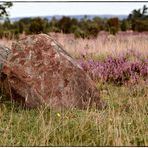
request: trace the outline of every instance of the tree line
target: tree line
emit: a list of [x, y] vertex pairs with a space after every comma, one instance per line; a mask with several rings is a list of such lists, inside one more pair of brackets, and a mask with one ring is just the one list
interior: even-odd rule
[[88, 17], [86, 16], [79, 20], [75, 18], [71, 18], [66, 16], [64, 16], [60, 19], [56, 19], [54, 16], [50, 21], [45, 18], [35, 17], [37, 18], [23, 18], [18, 21], [11, 23], [8, 17], [8, 14], [6, 10], [6, 9], [12, 6], [12, 2], [4, 2], [6, 3], [0, 5], [0, 17], [1, 19], [4, 15], [6, 20], [2, 23], [0, 23], [0, 38], [4, 38], [3, 37], [11, 39], [14, 38], [19, 38], [19, 34], [25, 33], [26, 35], [31, 34], [45, 33], [54, 32], [60, 32], [65, 33], [67, 34], [72, 33], [76, 36], [74, 37], [89, 38], [93, 38], [97, 37], [98, 33], [101, 31], [107, 31], [110, 33], [115, 35], [118, 31], [124, 31], [131, 30], [140, 32], [147, 31], [148, 31], [148, 7], [145, 5], [140, 9], [137, 10], [135, 9], [130, 13], [126, 19], [120, 20], [120, 19], [116, 17], [107, 19], [98, 17], [94, 17], [93, 19], [88, 19]]

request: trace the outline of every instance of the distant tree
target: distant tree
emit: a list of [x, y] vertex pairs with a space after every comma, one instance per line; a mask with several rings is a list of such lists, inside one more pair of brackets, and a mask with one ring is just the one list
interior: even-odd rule
[[120, 29], [121, 27], [121, 31], [126, 31], [130, 29], [131, 29], [130, 23], [131, 22], [126, 19], [123, 19], [121, 22]]
[[119, 19], [117, 18], [110, 18], [110, 20], [109, 18], [107, 22], [108, 26], [108, 31], [112, 34], [116, 34], [118, 32], [119, 28]]
[[148, 20], [135, 20], [135, 25], [134, 23], [133, 30], [136, 31], [140, 32], [147, 31], [148, 31]]
[[18, 33], [22, 34], [25, 30], [25, 23], [24, 25], [21, 21], [17, 21], [12, 24], [14, 30], [15, 28], [18, 32]]
[[3, 28], [8, 30], [11, 29], [11, 23], [9, 19], [8, 18], [4, 21]]
[[18, 31], [19, 33], [23, 33], [24, 29], [24, 26], [22, 22], [18, 22]]
[[58, 26], [58, 19], [57, 21], [56, 17], [53, 17], [50, 21], [48, 25], [49, 32], [60, 32], [60, 30]]
[[8, 8], [12, 7], [13, 3], [12, 5], [12, 2], [4, 2], [0, 4], [0, 19], [3, 19], [1, 18], [6, 16], [7, 18], [9, 15], [7, 11]]
[[142, 10], [142, 14], [144, 17], [147, 13], [148, 7], [145, 5], [144, 5]]
[[129, 14], [128, 18], [129, 22], [130, 20], [132, 25], [132, 30], [137, 31], [147, 31], [147, 27], [148, 17], [148, 13], [147, 12], [148, 8], [145, 4], [142, 9], [137, 9], [139, 10], [134, 9], [132, 12], [132, 13]]
[[142, 19], [144, 19], [148, 17], [148, 16], [147, 12], [148, 8], [145, 4], [142, 9], [136, 9], [138, 10], [135, 9], [132, 11], [133, 12], [128, 15], [128, 20]]
[[17, 28], [19, 33], [23, 33], [24, 32], [29, 33], [29, 27], [32, 21], [32, 18], [23, 18], [13, 24], [15, 27], [16, 28]]
[[92, 20], [92, 22], [88, 24], [88, 30], [87, 28], [88, 32], [87, 34], [91, 37], [97, 37], [98, 34], [100, 30], [99, 26], [94, 22]]
[[137, 9], [139, 10], [133, 10], [132, 14], [133, 12], [133, 18], [137, 18], [135, 19], [143, 17], [142, 16], [141, 9]]
[[99, 29], [100, 30], [105, 30], [105, 24], [104, 19], [102, 19], [98, 17], [94, 17], [93, 20], [93, 21], [97, 26]]
[[30, 24], [30, 23], [32, 20], [32, 18], [23, 18], [18, 21], [26, 25]]
[[44, 21], [42, 19], [38, 17], [39, 18], [36, 18], [32, 19], [32, 20], [30, 24], [28, 34], [38, 34], [44, 32], [45, 27], [44, 26]]
[[58, 22], [58, 26], [60, 30], [64, 33], [70, 33], [71, 32], [72, 22], [70, 17], [65, 17], [65, 16], [61, 18]]

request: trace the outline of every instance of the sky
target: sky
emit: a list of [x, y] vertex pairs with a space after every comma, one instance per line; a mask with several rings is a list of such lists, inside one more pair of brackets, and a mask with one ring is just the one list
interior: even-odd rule
[[13, 7], [9, 9], [9, 13], [11, 18], [16, 17], [38, 16], [53, 15], [89, 15], [93, 14], [97, 15], [102, 14], [109, 14], [120, 15], [118, 14], [128, 15], [133, 9], [137, 9], [142, 8], [144, 4], [148, 6], [148, 2], [123, 2], [125, 3], [119, 2], [73, 2], [49, 2], [14, 2], [13, 5]]

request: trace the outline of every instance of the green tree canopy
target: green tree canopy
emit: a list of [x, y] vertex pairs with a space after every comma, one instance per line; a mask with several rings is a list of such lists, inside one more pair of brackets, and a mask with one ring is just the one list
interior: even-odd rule
[[148, 18], [148, 13], [147, 12], [148, 8], [145, 4], [142, 9], [136, 9], [138, 10], [134, 9], [128, 16], [128, 18], [129, 20], [142, 19]]
[[7, 18], [9, 15], [7, 11], [7, 8], [13, 7], [11, 6], [13, 5], [12, 2], [2, 2], [4, 3], [0, 3], [0, 19], [3, 19], [1, 18], [6, 16]]

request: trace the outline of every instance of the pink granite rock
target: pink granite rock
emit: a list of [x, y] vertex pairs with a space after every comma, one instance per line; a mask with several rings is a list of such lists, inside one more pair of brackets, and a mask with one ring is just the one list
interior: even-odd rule
[[10, 53], [11, 53], [11, 49], [8, 48], [3, 45], [0, 45], [0, 94], [3, 94], [8, 95], [9, 93], [9, 85], [6, 78], [8, 77], [2, 72], [2, 71], [4, 63], [8, 62], [7, 61], [7, 58]]
[[88, 107], [96, 106], [99, 110], [106, 106], [104, 102], [100, 99], [97, 88], [91, 78], [87, 75], [79, 64], [63, 49], [63, 47], [49, 36], [44, 34], [34, 35], [23, 38], [25, 39], [20, 40], [12, 45], [12, 53], [9, 55], [8, 60], [5, 64], [3, 68], [3, 73], [7, 74], [9, 84], [11, 88], [12, 96], [15, 100], [23, 100], [26, 106], [31, 108], [40, 106], [41, 105], [46, 105], [50, 108], [56, 109], [71, 108], [75, 107], [77, 108], [84, 109]]

